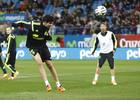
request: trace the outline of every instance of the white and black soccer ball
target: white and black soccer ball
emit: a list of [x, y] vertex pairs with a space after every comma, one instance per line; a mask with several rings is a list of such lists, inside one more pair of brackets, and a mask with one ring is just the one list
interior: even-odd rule
[[102, 16], [106, 15], [107, 11], [107, 10], [105, 6], [97, 6], [97, 8], [95, 10], [95, 14], [98, 16]]

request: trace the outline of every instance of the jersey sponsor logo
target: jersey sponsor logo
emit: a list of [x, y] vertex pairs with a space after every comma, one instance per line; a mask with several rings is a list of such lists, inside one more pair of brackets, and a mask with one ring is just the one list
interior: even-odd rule
[[105, 42], [101, 45], [104, 46], [105, 46], [106, 43]]
[[36, 38], [40, 36], [37, 34], [33, 34], [33, 38], [34, 37]]
[[39, 32], [39, 30], [35, 30], [35, 32]]

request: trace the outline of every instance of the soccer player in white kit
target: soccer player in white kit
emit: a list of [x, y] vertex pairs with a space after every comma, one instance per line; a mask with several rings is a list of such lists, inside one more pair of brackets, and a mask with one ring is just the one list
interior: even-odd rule
[[97, 66], [94, 79], [93, 78], [92, 84], [95, 85], [97, 84], [99, 75], [102, 67], [106, 60], [108, 61], [110, 69], [111, 75], [111, 82], [113, 85], [117, 85], [117, 83], [115, 79], [115, 71], [114, 64], [114, 60], [113, 55], [114, 57], [114, 52], [116, 51], [117, 45], [117, 41], [115, 36], [113, 32], [109, 31], [108, 32], [108, 27], [107, 23], [103, 22], [102, 22], [100, 26], [100, 28], [101, 32], [98, 33], [96, 38], [94, 42], [93, 49], [93, 50], [92, 54], [94, 55], [96, 49], [99, 43], [100, 49], [100, 56]]

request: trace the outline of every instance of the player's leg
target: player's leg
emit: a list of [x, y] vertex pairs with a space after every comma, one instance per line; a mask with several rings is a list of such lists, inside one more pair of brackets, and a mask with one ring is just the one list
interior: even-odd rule
[[47, 78], [47, 76], [45, 68], [45, 63], [43, 63], [39, 53], [38, 52], [33, 50], [32, 48], [30, 51], [35, 61], [39, 67], [39, 70], [42, 78], [45, 83], [46, 87], [48, 92], [51, 91], [51, 86]]
[[117, 83], [115, 77], [115, 68], [114, 68], [110, 70], [111, 74], [111, 82], [113, 85], [117, 85]]
[[100, 74], [101, 69], [106, 60], [106, 55], [102, 54], [100, 54], [100, 56], [97, 66], [95, 73], [94, 80], [93, 78], [92, 84], [95, 85], [96, 85]]
[[0, 66], [4, 74], [8, 73], [7, 72], [5, 68], [4, 69], [4, 65], [1, 58], [1, 52], [0, 54]]
[[41, 54], [42, 61], [46, 63], [46, 64], [54, 79], [56, 83], [57, 89], [58, 91], [63, 92], [65, 91], [65, 88], [63, 88], [59, 80], [58, 75], [56, 71], [55, 67], [51, 60], [51, 55], [47, 47], [42, 49], [41, 50], [40, 54]]
[[113, 52], [112, 52], [110, 53], [109, 53], [107, 58], [110, 68], [111, 78], [111, 82], [113, 85], [117, 85], [117, 83], [115, 77], [115, 73], [114, 60], [113, 56], [114, 56]]
[[47, 66], [53, 77], [56, 82], [58, 82], [59, 81], [57, 73], [55, 68], [54, 67], [54, 66], [51, 60], [47, 60], [45, 61]]
[[2, 54], [0, 52], [0, 66], [3, 72], [3, 78], [7, 78], [8, 76], [6, 69], [5, 70], [4, 65], [2, 61], [1, 56]]
[[58, 75], [54, 66], [51, 60], [47, 60], [45, 61], [47, 66], [53, 77], [56, 83], [57, 89], [59, 92], [64, 92], [65, 90], [64, 86], [63, 88], [59, 80]]
[[13, 60], [12, 55], [8, 54], [6, 57], [4, 64], [4, 67], [7, 67], [12, 73], [16, 73], [17, 72], [15, 68], [13, 67], [11, 67], [13, 66], [9, 63]]
[[[10, 55], [9, 59], [9, 63], [14, 70], [16, 70], [15, 66], [16, 58], [16, 52], [12, 52]], [[19, 73], [17, 70], [14, 74], [12, 71], [11, 76], [11, 77], [8, 78], [12, 80], [16, 78]]]
[[4, 69], [4, 64], [3, 64], [1, 56], [2, 56], [2, 48], [0, 46], [0, 66], [4, 74], [8, 73], [7, 72], [5, 68]]

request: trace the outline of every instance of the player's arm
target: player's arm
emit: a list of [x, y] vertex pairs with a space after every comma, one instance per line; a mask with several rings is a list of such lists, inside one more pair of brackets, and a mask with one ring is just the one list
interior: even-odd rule
[[51, 41], [52, 39], [52, 37], [49, 33], [49, 29], [44, 26], [43, 25], [42, 30], [44, 30], [45, 34], [44, 32], [44, 39], [47, 41]]
[[19, 21], [15, 22], [17, 24], [22, 23], [28, 25], [41, 25], [41, 23], [40, 22], [28, 21]]
[[115, 48], [113, 48], [115, 52], [117, 48], [117, 40], [114, 34], [112, 34], [113, 47]]
[[[29, 28], [30, 25], [33, 32], [34, 30], [34, 25], [41, 25], [41, 23], [40, 22], [28, 21], [18, 21], [14, 23], [19, 25], [18, 26], [22, 24], [24, 25], [24, 27]], [[25, 25], [26, 25], [27, 26], [25, 26]]]
[[16, 24], [20, 24], [21, 23], [30, 25], [31, 23], [32, 22], [22, 21], [18, 21], [14, 23]]
[[27, 28], [29, 28], [29, 27], [31, 24], [31, 22], [27, 21], [18, 21], [13, 23], [12, 22], [12, 26], [16, 28], [19, 27], [23, 27], [23, 26]]
[[44, 35], [45, 35], [45, 40], [51, 41], [52, 39], [52, 37], [48, 32], [47, 30]]
[[92, 54], [94, 54], [97, 48], [99, 41], [98, 37], [96, 37], [93, 44], [93, 50]]

